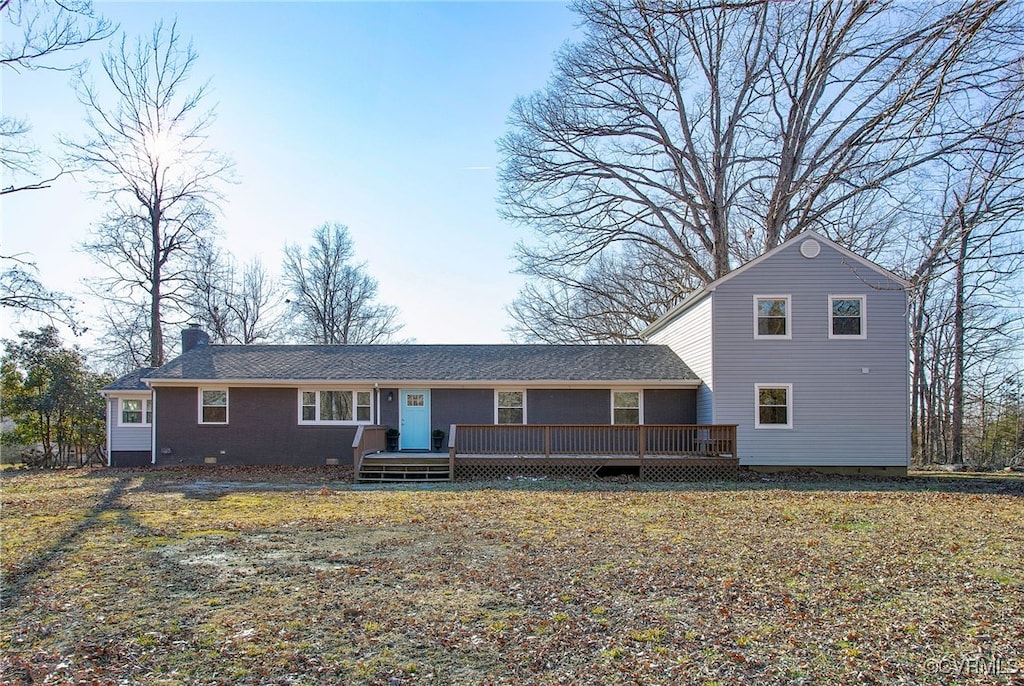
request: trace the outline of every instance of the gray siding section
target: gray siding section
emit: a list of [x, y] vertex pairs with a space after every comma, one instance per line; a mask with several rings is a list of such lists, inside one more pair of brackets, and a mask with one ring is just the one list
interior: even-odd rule
[[696, 423], [715, 423], [713, 395], [715, 386], [714, 381], [713, 348], [715, 344], [712, 327], [713, 293], [688, 309], [650, 337], [650, 343], [668, 345], [701, 380], [703, 384], [697, 389], [696, 404]]
[[[905, 466], [909, 465], [908, 339], [905, 291], [876, 272], [822, 243], [821, 254], [812, 259], [803, 258], [797, 240], [774, 256], [719, 285], [714, 294], [714, 397], [716, 423], [737, 424], [741, 465], [848, 466]], [[754, 429], [756, 383], [793, 385], [793, 429]], [[753, 295], [791, 295], [792, 340], [754, 340]], [[863, 340], [829, 340], [828, 295], [866, 295], [867, 338]]]
[[697, 391], [692, 389], [646, 389], [644, 393], [644, 424], [692, 424], [697, 423], [697, 407], [696, 403]]
[[607, 424], [611, 423], [611, 398], [609, 389], [530, 389], [527, 394], [527, 424], [582, 424], [586, 425]]
[[352, 444], [356, 430], [356, 426], [302, 426], [298, 425], [297, 388], [229, 388], [229, 425], [200, 425], [197, 420], [198, 406], [196, 387], [166, 387], [156, 389], [157, 435], [157, 465], [204, 464], [204, 457], [217, 457], [217, 464], [325, 465], [327, 457], [338, 459], [340, 464], [352, 464]]
[[110, 430], [110, 445], [108, 449], [111, 453], [118, 451], [145, 451], [150, 455], [152, 446], [152, 426], [119, 426], [120, 412], [120, 403], [118, 397], [111, 397], [107, 400], [110, 406], [108, 415], [111, 419]]
[[437, 388], [431, 390], [431, 421], [432, 429], [441, 429], [448, 435], [451, 424], [492, 424], [494, 420], [494, 389], [459, 389]]

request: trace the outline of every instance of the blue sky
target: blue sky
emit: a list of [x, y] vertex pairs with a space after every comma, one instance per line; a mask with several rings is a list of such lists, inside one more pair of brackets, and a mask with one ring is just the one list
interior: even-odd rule
[[[512, 246], [527, 233], [497, 218], [496, 141], [507, 130], [506, 119], [513, 100], [545, 86], [557, 49], [575, 34], [576, 18], [563, 4], [551, 2], [171, 3], [96, 3], [96, 8], [132, 36], [149, 31], [157, 19], [174, 20], [199, 54], [193, 83], [211, 79], [210, 103], [218, 107], [210, 145], [235, 159], [237, 183], [225, 187], [221, 217], [222, 244], [242, 261], [258, 255], [276, 272], [285, 242], [307, 243], [314, 227], [328, 220], [348, 225], [358, 253], [380, 284], [380, 300], [400, 307], [404, 335], [422, 343], [452, 342], [487, 343], [507, 340], [505, 307], [514, 297], [522, 280], [513, 274]], [[102, 203], [90, 199], [84, 179], [64, 178], [49, 190], [13, 194], [3, 201], [3, 254], [31, 252], [48, 287], [79, 293], [98, 267], [74, 249], [102, 213]], [[3, 77], [4, 113], [31, 119], [36, 145], [56, 156], [55, 135], [81, 132], [83, 115], [65, 73], [39, 71]], [[4, 312], [3, 337], [35, 322], [15, 322]], [[99, 49], [88, 53], [97, 69]]]

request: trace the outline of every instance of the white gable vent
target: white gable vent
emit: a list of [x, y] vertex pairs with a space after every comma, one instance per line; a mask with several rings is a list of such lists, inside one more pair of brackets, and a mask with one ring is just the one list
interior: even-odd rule
[[820, 253], [821, 247], [819, 242], [812, 238], [808, 238], [800, 244], [800, 252], [803, 257], [810, 259], [817, 257]]

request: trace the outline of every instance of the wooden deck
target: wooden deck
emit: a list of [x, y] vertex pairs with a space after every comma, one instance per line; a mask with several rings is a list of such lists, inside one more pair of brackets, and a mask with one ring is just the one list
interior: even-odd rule
[[629, 426], [588, 425], [450, 425], [447, 453], [384, 452], [384, 427], [360, 427], [353, 445], [353, 458], [357, 480], [365, 482], [386, 482], [532, 478], [594, 478], [620, 476], [652, 481], [706, 480], [728, 478], [739, 470], [735, 425], [651, 425]]

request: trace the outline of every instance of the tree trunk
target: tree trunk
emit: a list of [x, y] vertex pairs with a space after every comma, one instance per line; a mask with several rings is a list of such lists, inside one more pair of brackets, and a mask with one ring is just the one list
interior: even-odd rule
[[151, 285], [150, 314], [150, 366], [155, 367], [163, 366], [164, 361], [164, 349], [161, 316], [162, 282], [161, 229], [159, 214], [155, 213], [151, 219], [152, 276]]
[[964, 278], [969, 232], [966, 227], [962, 228], [955, 271], [954, 304], [953, 356], [953, 375], [951, 393], [951, 444], [952, 462], [956, 464], [963, 464], [963, 431], [964, 427], [963, 404], [964, 341], [965, 337], [964, 316]]

